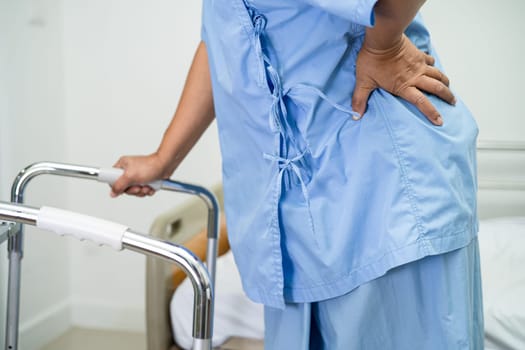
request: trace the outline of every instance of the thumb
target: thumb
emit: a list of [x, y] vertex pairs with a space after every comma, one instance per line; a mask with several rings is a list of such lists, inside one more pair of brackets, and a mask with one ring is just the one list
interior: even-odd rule
[[117, 197], [125, 191], [129, 185], [129, 181], [126, 176], [126, 168], [128, 161], [128, 156], [121, 156], [113, 166], [115, 168], [121, 168], [123, 171], [123, 173], [114, 183], [110, 185], [111, 189], [110, 196], [113, 197]]
[[370, 95], [375, 88], [368, 85], [368, 86], [358, 81], [356, 84], [352, 98], [352, 107], [353, 111], [357, 112], [361, 117], [365, 113], [367, 105], [368, 100]]
[[111, 186], [111, 194], [110, 192], [111, 197], [115, 197], [123, 193], [131, 184], [131, 180], [127, 177], [125, 173], [119, 177]]

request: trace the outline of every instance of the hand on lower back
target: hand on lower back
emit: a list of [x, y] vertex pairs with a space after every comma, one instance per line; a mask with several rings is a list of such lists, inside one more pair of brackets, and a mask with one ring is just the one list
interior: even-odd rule
[[365, 112], [368, 99], [372, 91], [377, 88], [381, 88], [412, 103], [435, 125], [442, 125], [442, 117], [423, 92], [431, 93], [451, 104], [455, 104], [455, 99], [448, 86], [450, 81], [443, 73], [433, 66], [434, 59], [417, 48], [406, 36], [402, 35], [401, 39], [389, 49], [374, 49], [367, 44], [366, 39], [358, 55], [356, 66], [356, 84], [352, 100], [353, 109], [361, 115]]
[[124, 170], [123, 175], [112, 185], [111, 196], [115, 197], [123, 193], [143, 197], [149, 195], [153, 195], [155, 191], [149, 185], [139, 185], [141, 184], [145, 184], [168, 177], [171, 174], [166, 174], [166, 167], [164, 163], [160, 158], [157, 153], [152, 153], [154, 154], [143, 156], [122, 156], [113, 166]]

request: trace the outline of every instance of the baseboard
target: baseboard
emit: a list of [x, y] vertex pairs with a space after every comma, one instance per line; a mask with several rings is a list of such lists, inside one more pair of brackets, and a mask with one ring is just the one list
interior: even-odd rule
[[116, 305], [106, 302], [98, 300], [73, 300], [72, 307], [72, 324], [78, 327], [93, 329], [107, 329], [138, 332], [143, 332], [145, 329], [145, 318], [144, 307], [133, 307], [120, 305]]
[[37, 350], [58, 337], [64, 333], [73, 326], [92, 329], [106, 329], [139, 332], [144, 332], [145, 326], [145, 319], [144, 308], [114, 305], [103, 301], [91, 300], [66, 300], [49, 307], [40, 313], [34, 316], [30, 319], [20, 324], [19, 331], [19, 350]]
[[71, 305], [70, 300], [65, 300], [49, 307], [42, 312], [34, 316], [30, 319], [20, 324], [19, 331], [19, 348], [22, 350], [37, 350], [62, 334], [71, 327]]

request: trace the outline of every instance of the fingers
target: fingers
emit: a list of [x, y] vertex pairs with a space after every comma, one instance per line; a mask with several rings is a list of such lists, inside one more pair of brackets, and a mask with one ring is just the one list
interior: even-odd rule
[[415, 87], [407, 87], [400, 95], [400, 96], [417, 107], [427, 118], [432, 124], [439, 126], [443, 124], [442, 118], [437, 110], [432, 104], [428, 98], [419, 90]]
[[456, 101], [454, 96], [450, 89], [442, 82], [438, 80], [431, 78], [427, 76], [420, 76], [417, 80], [415, 86], [420, 89], [429, 93], [437, 96], [450, 104], [454, 105]]
[[361, 116], [366, 112], [367, 103], [371, 93], [375, 88], [375, 86], [368, 86], [364, 84], [357, 81], [352, 98], [352, 109], [356, 112]]
[[[132, 185], [132, 181], [128, 177], [126, 174], [126, 170], [124, 168], [124, 172], [111, 186], [111, 194], [110, 192], [111, 197], [116, 197], [121, 194], [125, 192], [132, 194], [137, 190], [135, 189], [132, 190], [132, 187], [139, 187], [137, 186], [130, 186]], [[131, 190], [131, 193], [126, 191]]]
[[124, 174], [113, 184], [110, 195], [112, 197], [116, 197], [123, 193], [140, 197], [151, 196], [155, 193], [154, 189], [147, 185], [141, 185], [133, 184], [131, 180]]
[[396, 96], [403, 98], [420, 110], [429, 120], [433, 124], [438, 126], [442, 125], [443, 121], [437, 109], [432, 104], [423, 91], [435, 95], [449, 103], [454, 104], [456, 100], [448, 87], [450, 83], [448, 77], [435, 67], [436, 61], [432, 56], [418, 49], [404, 34], [399, 45], [395, 46], [396, 51], [386, 50], [371, 50], [367, 49], [365, 36], [365, 43], [359, 52], [356, 64], [356, 86], [352, 99], [352, 106], [354, 111], [362, 115], [365, 111], [370, 94], [376, 88], [381, 88]]
[[430, 55], [426, 53], [424, 54], [425, 56], [425, 63], [428, 65], [433, 66], [435, 63], [435, 58]]
[[144, 186], [140, 185], [132, 185], [125, 190], [125, 193], [129, 195], [133, 195], [139, 197], [152, 196], [155, 192], [155, 190], [149, 186], [145, 185]]
[[429, 65], [425, 70], [425, 75], [440, 81], [446, 86], [448, 87], [450, 83], [450, 82], [447, 76], [438, 69]]
[[148, 176], [143, 174], [146, 167], [147, 169], [151, 168], [148, 164], [148, 156], [123, 156], [113, 166], [124, 170], [123, 174], [111, 185], [111, 190], [110, 197], [116, 197], [124, 193], [140, 197], [149, 196], [153, 195], [155, 191], [153, 188], [146, 184], [149, 180]]
[[111, 185], [111, 190], [110, 197], [116, 197], [120, 195], [125, 192], [132, 195], [138, 195], [141, 191], [141, 186], [134, 186], [131, 178], [128, 173], [127, 168], [129, 161], [128, 156], [123, 156], [112, 166], [116, 168], [120, 168], [124, 170], [122, 175]]
[[424, 75], [419, 76], [415, 81], [415, 86], [409, 87], [400, 96], [416, 106], [427, 118], [432, 123], [437, 126], [441, 126], [443, 121], [437, 109], [432, 104], [422, 91], [432, 94], [440, 98], [450, 104], [455, 105], [456, 100], [452, 92], [449, 88], [450, 81], [449, 81], [448, 77], [437, 68], [432, 66], [435, 64], [435, 59], [431, 56], [425, 53], [425, 62], [427, 66], [424, 71]]
[[125, 169], [127, 165], [128, 161], [128, 156], [123, 156], [119, 158], [116, 163], [114, 163], [113, 167], [118, 168], [120, 168]]

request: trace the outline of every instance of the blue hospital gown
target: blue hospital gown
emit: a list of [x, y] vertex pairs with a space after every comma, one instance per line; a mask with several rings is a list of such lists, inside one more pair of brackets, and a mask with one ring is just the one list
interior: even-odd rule
[[[203, 0], [203, 38], [207, 46], [222, 156], [226, 214], [230, 241], [247, 296], [270, 307], [282, 308], [285, 302], [312, 302], [340, 296], [400, 265], [431, 255], [441, 254], [467, 245], [477, 234], [475, 141], [478, 131], [475, 121], [460, 99], [454, 107], [433, 96], [428, 96], [443, 116], [444, 126], [434, 126], [411, 104], [382, 90], [376, 90], [370, 97], [367, 111], [359, 121], [353, 118], [351, 98], [355, 82], [355, 61], [363, 41], [365, 26], [373, 25], [375, 0], [307, 0], [285, 1], [255, 0]], [[405, 32], [418, 48], [435, 56], [428, 33], [418, 16]]]

